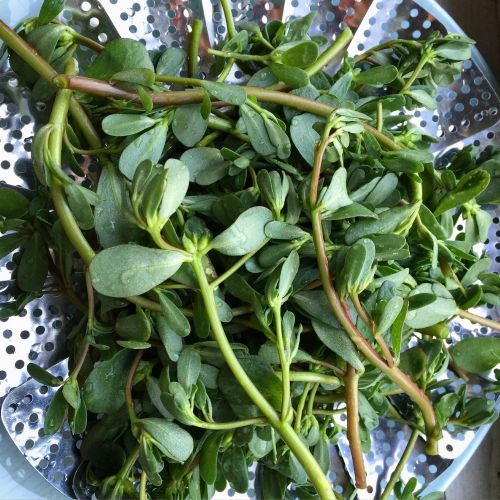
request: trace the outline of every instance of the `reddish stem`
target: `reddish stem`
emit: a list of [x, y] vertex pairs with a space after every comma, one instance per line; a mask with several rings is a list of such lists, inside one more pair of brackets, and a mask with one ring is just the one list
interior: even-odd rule
[[346, 397], [347, 421], [347, 436], [349, 443], [353, 464], [355, 479], [355, 484], [357, 488], [366, 489], [366, 473], [359, 430], [359, 416], [358, 393], [358, 385], [359, 375], [352, 366], [348, 365], [346, 374], [344, 378]]

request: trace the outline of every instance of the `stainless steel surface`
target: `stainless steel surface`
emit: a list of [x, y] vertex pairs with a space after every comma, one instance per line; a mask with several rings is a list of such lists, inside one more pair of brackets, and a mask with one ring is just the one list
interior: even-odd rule
[[[67, 430], [51, 437], [41, 435], [44, 409], [53, 390], [31, 380], [13, 390], [28, 378], [25, 368], [28, 359], [47, 367], [64, 357], [64, 334], [71, 324], [73, 313], [59, 297], [47, 296], [28, 305], [23, 314], [0, 324], [0, 396], [9, 393], [2, 408], [2, 419], [12, 439], [30, 463], [60, 491], [71, 495], [71, 478], [77, 463], [76, 441], [70, 438]], [[247, 0], [232, 3], [237, 22], [249, 20], [265, 22], [271, 19], [303, 15], [314, 9], [318, 12], [315, 25], [316, 32], [333, 38], [347, 25], [357, 32], [348, 52], [353, 55], [380, 42], [397, 36], [405, 38], [424, 38], [437, 29], [446, 33], [446, 28], [417, 3], [409, 0], [328, 0], [310, 1], [288, 0], [280, 1]], [[226, 34], [223, 18], [217, 1], [148, 0], [139, 2], [129, 0], [73, 1], [63, 14], [65, 20], [93, 38], [104, 42], [117, 35], [142, 39], [149, 49], [185, 43], [192, 17], [204, 17], [206, 26], [201, 49]], [[469, 143], [481, 146], [500, 142], [499, 95], [481, 72], [476, 61], [467, 62], [462, 72], [450, 88], [441, 90], [437, 111], [416, 110], [413, 123], [440, 139], [435, 148], [437, 158]], [[20, 85], [4, 64], [0, 79], [0, 181], [17, 186], [32, 187], [32, 178], [29, 153], [34, 130], [46, 120], [45, 104], [30, 102], [30, 93]], [[392, 421], [384, 420], [372, 434], [372, 450], [367, 456], [369, 491], [360, 494], [360, 498], [376, 498], [389, 477], [405, 445], [409, 429]], [[414, 475], [421, 486], [432, 481], [458, 457], [475, 437], [472, 431], [461, 433], [449, 426], [441, 443], [439, 457], [426, 457], [420, 441], [403, 474], [404, 480]], [[16, 292], [11, 276], [16, 259], [15, 253], [0, 261], [0, 302], [12, 300]], [[490, 330], [466, 321], [455, 321], [451, 324], [453, 341], [463, 337], [490, 335]], [[498, 211], [486, 247], [494, 262], [493, 270], [500, 271], [500, 256], [495, 244], [500, 234], [499, 215]], [[328, 476], [336, 483], [339, 494], [343, 492], [342, 467], [338, 466]], [[351, 467], [346, 441], [342, 439], [338, 448], [350, 471]], [[479, 377], [469, 385], [470, 394], [480, 394], [484, 387]], [[483, 308], [474, 312], [497, 317], [499, 311]], [[65, 366], [63, 362], [55, 367], [55, 374], [64, 375]], [[206, 69], [207, 58], [202, 49], [201, 70]], [[231, 77], [236, 81], [241, 80], [242, 75], [236, 71]], [[223, 496], [239, 497], [231, 489]], [[90, 51], [83, 51], [82, 56], [90, 57]], [[256, 496], [253, 487], [248, 496]]]

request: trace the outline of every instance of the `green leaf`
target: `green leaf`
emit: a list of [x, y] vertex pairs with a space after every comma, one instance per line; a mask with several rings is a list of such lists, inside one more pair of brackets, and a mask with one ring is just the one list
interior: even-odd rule
[[330, 448], [327, 439], [320, 438], [318, 442], [315, 446], [313, 451], [313, 455], [316, 460], [325, 474], [330, 470], [330, 464], [331, 466], [330, 457]]
[[384, 65], [382, 66], [376, 66], [374, 67], [356, 74], [354, 74], [354, 81], [359, 85], [368, 85], [378, 87], [388, 84], [395, 80], [398, 74], [398, 70], [395, 66], [389, 65]]
[[399, 366], [402, 371], [408, 375], [409, 375], [412, 380], [417, 381], [425, 374], [426, 370], [427, 357], [425, 353], [421, 347], [415, 345], [415, 347], [408, 349], [401, 354]]
[[117, 174], [115, 167], [111, 165], [106, 165], [101, 171], [97, 191], [99, 201], [95, 208], [94, 216], [95, 222], [95, 230], [98, 236], [99, 242], [102, 247], [106, 248], [126, 243], [130, 241], [140, 241], [142, 231], [134, 224], [129, 221], [125, 215], [125, 210], [130, 209], [124, 201], [126, 198], [126, 192], [124, 187]]
[[439, 283], [423, 283], [410, 292], [410, 297], [419, 294], [430, 294], [435, 296], [436, 300], [429, 304], [419, 308], [408, 311], [405, 321], [407, 326], [414, 329], [423, 328], [434, 325], [449, 318], [457, 313], [457, 307], [453, 297], [447, 289]]
[[375, 270], [374, 266], [375, 254], [375, 244], [369, 239], [360, 239], [348, 250], [343, 267], [338, 278], [338, 286], [340, 297], [344, 300], [347, 296], [358, 295], [369, 285], [373, 278]]
[[314, 161], [315, 148], [320, 139], [320, 136], [313, 126], [318, 122], [322, 122], [321, 118], [313, 114], [305, 113], [293, 118], [290, 125], [290, 135], [295, 146], [307, 163], [312, 166]]
[[391, 343], [393, 352], [396, 359], [398, 359], [401, 353], [402, 337], [404, 325], [405, 320], [408, 308], [407, 302], [404, 302], [402, 309], [393, 323], [391, 329]]
[[451, 350], [453, 359], [460, 368], [468, 372], [480, 374], [488, 371], [496, 367], [500, 362], [500, 338], [470, 338], [464, 339], [457, 343]]
[[151, 96], [151, 94], [147, 89], [147, 88], [141, 85], [137, 85], [137, 92], [141, 101], [142, 106], [144, 110], [146, 113], [150, 113], [153, 109], [154, 105], [153, 100]]
[[299, 68], [283, 64], [277, 63], [272, 63], [268, 66], [272, 72], [280, 82], [281, 81], [286, 85], [294, 89], [304, 87], [309, 84], [309, 75], [303, 70]]
[[16, 276], [18, 285], [21, 290], [29, 292], [36, 292], [42, 290], [44, 284], [48, 273], [48, 257], [46, 244], [39, 232], [35, 232], [29, 239], [21, 256]]
[[265, 233], [267, 237], [271, 239], [284, 240], [291, 240], [302, 239], [310, 235], [300, 228], [300, 227], [280, 221], [272, 221], [265, 225]]
[[114, 74], [125, 70], [141, 68], [155, 70], [151, 61], [146, 47], [140, 41], [124, 38], [118, 38], [107, 43], [104, 48], [87, 68], [85, 72], [85, 76], [102, 80], [110, 80]]
[[451, 41], [442, 43], [433, 49], [434, 54], [444, 59], [447, 59], [453, 61], [465, 61], [471, 58], [471, 49], [469, 44], [457, 41]]
[[154, 446], [153, 442], [149, 440], [146, 435], [142, 434], [140, 439], [139, 456], [139, 462], [141, 467], [148, 477], [148, 481], [157, 486], [161, 486], [162, 480], [158, 473], [164, 469], [164, 464], [162, 459]]
[[257, 433], [258, 432], [254, 432], [249, 443], [248, 442], [248, 447], [250, 451], [256, 459], [262, 458], [268, 454], [273, 448], [273, 444], [272, 440], [261, 439]]
[[140, 424], [159, 450], [163, 454], [173, 461], [183, 463], [188, 459], [193, 451], [194, 445], [193, 439], [189, 433], [174, 423], [160, 418], [145, 418], [140, 420]]
[[169, 47], [162, 53], [157, 63], [156, 68], [156, 73], [160, 75], [164, 75], [175, 76], [183, 66], [186, 56], [185, 52], [181, 48], [175, 47]]
[[44, 0], [39, 12], [38, 17], [38, 25], [44, 25], [49, 23], [59, 15], [63, 11], [65, 0]]
[[210, 434], [203, 444], [201, 452], [200, 467], [200, 474], [203, 480], [208, 484], [214, 484], [217, 476], [218, 457], [220, 446], [225, 435], [225, 432], [215, 432]]
[[190, 174], [185, 164], [178, 160], [174, 159], [168, 159], [165, 165], [167, 169], [167, 175], [162, 199], [158, 211], [158, 215], [163, 226], [167, 221], [176, 211], [181, 204], [188, 190]]
[[218, 181], [227, 175], [230, 163], [225, 160], [219, 149], [208, 147], [200, 147], [187, 150], [182, 155], [180, 159], [188, 168], [190, 181], [202, 185], [209, 185]]
[[434, 110], [437, 106], [436, 99], [430, 95], [426, 91], [421, 89], [406, 91], [404, 95], [407, 95], [420, 104], [426, 108], [430, 110]]
[[0, 237], [0, 259], [1, 259], [16, 249], [26, 240], [26, 236], [18, 233], [8, 234]]
[[112, 82], [117, 81], [121, 82], [125, 82], [148, 87], [152, 87], [155, 81], [155, 74], [152, 69], [144, 68], [135, 68], [133, 69], [128, 69], [120, 71], [114, 74], [110, 79]]
[[481, 398], [471, 398], [466, 402], [458, 420], [456, 423], [457, 426], [464, 427], [470, 429], [474, 429], [482, 425], [494, 422], [498, 417], [495, 400], [489, 400]]
[[205, 80], [201, 81], [201, 86], [214, 97], [224, 102], [238, 106], [243, 105], [246, 101], [247, 97], [245, 89], [241, 86]]
[[140, 135], [129, 144], [122, 152], [120, 156], [119, 165], [120, 172], [125, 175], [128, 179], [132, 179], [137, 168], [143, 161], [148, 160], [155, 164], [159, 161], [163, 153], [163, 149], [167, 138], [168, 126], [168, 120], [160, 120], [156, 125]]
[[191, 328], [189, 321], [180, 309], [169, 299], [165, 293], [158, 292], [158, 296], [162, 309], [163, 315], [168, 322], [169, 328], [181, 337], [185, 337], [190, 334]]
[[454, 414], [456, 407], [460, 400], [459, 395], [454, 393], [448, 393], [441, 396], [435, 405], [435, 410], [436, 418], [438, 422], [440, 428], [443, 428], [446, 424], [449, 418]]
[[[259, 356], [272, 365], [276, 365], [280, 364], [280, 360], [278, 351], [276, 345], [269, 341], [268, 341], [261, 345], [258, 352]], [[314, 358], [306, 352], [298, 349], [292, 359], [295, 363], [307, 363], [312, 362]]]
[[28, 374], [34, 379], [41, 384], [51, 387], [55, 387], [60, 386], [63, 382], [46, 370], [35, 364], [29, 363], [27, 367]]
[[145, 342], [150, 338], [151, 332], [151, 326], [149, 320], [141, 310], [140, 313], [136, 314], [120, 316], [115, 323], [115, 331], [123, 339]]
[[461, 280], [462, 286], [465, 288], [471, 285], [479, 279], [481, 274], [485, 273], [490, 268], [491, 260], [487, 257], [483, 257], [485, 258], [480, 259], [471, 266], [464, 275]]
[[158, 315], [156, 319], [156, 329], [169, 358], [176, 363], [183, 348], [183, 344], [182, 337], [175, 332], [172, 328], [169, 320], [170, 319], [163, 315]]
[[341, 220], [359, 217], [368, 218], [378, 218], [376, 214], [370, 210], [359, 203], [354, 202], [350, 204], [339, 209], [334, 212], [328, 213], [324, 215], [324, 220]]
[[438, 216], [451, 209], [460, 206], [478, 196], [481, 192], [485, 190], [489, 183], [490, 179], [489, 173], [480, 169], [476, 169], [467, 173], [462, 177], [454, 188], [442, 197], [434, 211], [435, 216]]
[[93, 413], [112, 413], [118, 411], [125, 401], [125, 384], [129, 369], [134, 355], [131, 351], [125, 349], [119, 351], [111, 358], [103, 361], [94, 367], [87, 379], [83, 387], [83, 396], [87, 409]]
[[240, 113], [252, 145], [255, 151], [263, 156], [268, 156], [275, 153], [276, 149], [270, 139], [262, 116], [247, 105], [242, 105], [240, 108]]
[[263, 120], [269, 139], [275, 148], [277, 157], [283, 160], [287, 159], [290, 155], [291, 151], [291, 144], [287, 134], [283, 129], [276, 121], [271, 119], [266, 115], [262, 115]]
[[248, 468], [245, 456], [241, 447], [235, 446], [233, 445], [223, 453], [221, 465], [223, 473], [225, 478], [236, 492], [241, 493], [246, 493], [248, 489]]
[[353, 367], [360, 372], [364, 372], [364, 366], [357, 353], [356, 348], [343, 329], [333, 327], [320, 321], [314, 320], [311, 323], [316, 334], [323, 344]]
[[57, 391], [53, 397], [46, 411], [44, 418], [44, 432], [48, 435], [53, 435], [62, 427], [66, 414], [67, 404], [63, 394], [63, 389], [61, 386]]
[[195, 385], [199, 377], [201, 368], [201, 358], [198, 352], [192, 348], [186, 347], [181, 353], [177, 362], [177, 375], [179, 383], [188, 391], [190, 391], [192, 385]]
[[81, 400], [80, 392], [80, 388], [78, 382], [75, 378], [71, 377], [67, 379], [62, 388], [63, 394], [65, 399], [71, 407], [75, 410], [79, 408]]
[[396, 295], [389, 300], [383, 309], [376, 322], [377, 324], [377, 330], [381, 333], [383, 333], [389, 329], [398, 318], [403, 308], [404, 301], [401, 297]]
[[22, 218], [27, 212], [29, 208], [29, 200], [17, 190], [7, 187], [0, 187], [0, 216], [8, 219], [13, 218]]
[[68, 204], [80, 228], [87, 230], [94, 228], [94, 215], [90, 204], [82, 191], [83, 188], [75, 183], [68, 183], [64, 188]]
[[281, 45], [272, 52], [271, 56], [274, 61], [289, 66], [300, 68], [304, 68], [315, 62], [318, 57], [319, 53], [318, 45], [316, 43], [309, 40], [302, 40], [286, 43]]
[[84, 433], [87, 427], [87, 409], [83, 400], [84, 399], [80, 399], [80, 404], [76, 410], [69, 408], [68, 415], [68, 419], [72, 433], [75, 435], [82, 434]]
[[202, 139], [206, 131], [208, 124], [208, 118], [203, 118], [201, 111], [201, 104], [191, 104], [187, 105], [178, 106], [175, 111], [172, 126], [172, 130], [175, 136], [184, 146], [189, 147], [193, 146]]
[[152, 127], [157, 123], [157, 120], [151, 118], [145, 115], [135, 114], [123, 114], [113, 114], [106, 116], [102, 122], [102, 128], [105, 133], [111, 136], [115, 136], [119, 137], [132, 135]]
[[334, 212], [353, 203], [347, 192], [346, 182], [347, 180], [347, 170], [343, 167], [339, 167], [335, 172], [327, 189], [323, 191], [320, 196], [320, 203], [324, 210], [330, 212]]
[[385, 234], [394, 232], [398, 229], [400, 225], [404, 224], [419, 206], [418, 202], [411, 204], [399, 206], [385, 211], [380, 214], [378, 219], [362, 220], [354, 223], [346, 230], [345, 239], [348, 245], [352, 244], [359, 239], [374, 234]]
[[292, 285], [294, 279], [297, 274], [300, 265], [300, 261], [298, 253], [294, 249], [286, 259], [281, 268], [279, 279], [278, 294], [281, 299], [285, 298], [289, 292]]
[[97, 254], [90, 265], [90, 272], [94, 287], [99, 293], [112, 297], [125, 297], [133, 295], [140, 295], [150, 290], [164, 281], [175, 273], [179, 268], [184, 260], [183, 254], [179, 252], [148, 248], [133, 244], [129, 245], [120, 245], [106, 249]]
[[272, 214], [270, 210], [264, 207], [252, 207], [241, 214], [232, 225], [213, 239], [210, 246], [214, 249], [225, 255], [238, 256], [242, 256], [255, 250], [267, 239], [264, 230], [266, 224], [272, 220]]

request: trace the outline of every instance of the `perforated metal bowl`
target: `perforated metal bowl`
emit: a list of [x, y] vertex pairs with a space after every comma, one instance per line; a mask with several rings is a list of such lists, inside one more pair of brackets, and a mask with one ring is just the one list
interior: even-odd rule
[[[72, 481], [78, 463], [77, 442], [67, 429], [51, 437], [43, 435], [43, 413], [54, 390], [27, 379], [26, 365], [30, 360], [48, 368], [63, 359], [65, 354], [64, 335], [74, 318], [74, 311], [59, 297], [50, 295], [29, 304], [21, 315], [0, 323], [0, 397], [6, 396], [2, 409], [2, 420], [12, 440], [33, 467], [55, 487], [68, 496], [73, 496]], [[317, 11], [314, 32], [333, 38], [347, 25], [356, 33], [348, 52], [353, 55], [390, 38], [425, 38], [435, 31], [456, 32], [461, 30], [432, 0], [274, 0], [232, 1], [236, 23], [250, 20], [259, 22], [305, 15], [312, 10]], [[218, 0], [149, 0], [145, 1], [121, 0], [83, 1], [69, 0], [62, 18], [76, 29], [101, 42], [120, 36], [140, 39], [149, 48], [185, 44], [192, 17], [205, 19], [202, 47], [224, 37], [225, 27]], [[481, 147], [500, 142], [499, 95], [492, 77], [480, 55], [476, 51], [472, 61], [466, 63], [462, 72], [450, 87], [441, 91], [436, 111], [416, 110], [413, 114], [414, 123], [439, 139], [433, 150], [438, 158], [471, 143]], [[33, 186], [30, 152], [34, 131], [47, 120], [46, 104], [32, 102], [29, 90], [22, 88], [4, 61], [0, 71], [0, 182], [27, 188]], [[418, 443], [402, 475], [403, 480], [415, 476], [420, 486], [439, 483], [444, 488], [453, 477], [449, 470], [458, 470], [472, 449], [476, 448], [485, 430], [461, 432], [448, 425], [436, 457], [427, 457], [423, 452], [423, 443]], [[409, 429], [396, 422], [382, 420], [380, 427], [372, 432], [372, 450], [366, 456], [369, 490], [360, 494], [362, 498], [376, 498], [385, 484], [401, 454], [409, 435]], [[352, 473], [347, 440], [340, 440], [338, 456], [332, 448], [333, 464], [329, 476], [341, 494], [346, 483], [345, 468]], [[12, 301], [16, 293], [11, 277], [16, 265], [16, 252], [0, 261], [0, 302]], [[469, 336], [489, 336], [492, 331], [464, 320], [451, 323], [451, 342]], [[500, 271], [500, 256], [496, 242], [500, 233], [498, 210], [485, 247], [494, 261], [493, 270]], [[12, 0], [0, 0], [0, 17], [13, 25], [12, 13], [19, 2]], [[470, 394], [483, 394], [483, 381], [476, 377], [469, 385]], [[499, 317], [498, 310], [478, 307], [477, 314]], [[52, 370], [55, 375], [65, 375], [66, 365], [62, 361]], [[22, 15], [35, 15], [41, 0], [29, 3], [31, 10]], [[229, 489], [221, 498], [244, 497]], [[201, 70], [207, 67], [208, 60], [202, 51]], [[92, 56], [90, 51], [83, 49], [78, 58]], [[237, 70], [231, 77], [238, 82], [243, 76]], [[251, 488], [246, 496], [255, 497], [255, 489]]]

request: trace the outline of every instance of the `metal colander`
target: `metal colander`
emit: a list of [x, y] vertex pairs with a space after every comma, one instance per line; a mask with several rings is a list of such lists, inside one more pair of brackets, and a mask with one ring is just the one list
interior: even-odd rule
[[[12, 440], [33, 467], [55, 487], [68, 496], [74, 497], [73, 482], [80, 498], [91, 495], [80, 482], [78, 472], [78, 441], [67, 428], [52, 436], [43, 435], [43, 416], [54, 390], [27, 379], [26, 364], [30, 361], [51, 369], [53, 374], [64, 376], [66, 372], [64, 335], [75, 320], [75, 311], [58, 295], [47, 295], [28, 304], [22, 314], [0, 323], [0, 398], [6, 395], [1, 412], [2, 420]], [[353, 55], [391, 38], [425, 38], [435, 31], [457, 31], [457, 26], [430, 0], [389, 0], [231, 0], [236, 23], [248, 21], [264, 22], [317, 12], [314, 32], [333, 39], [348, 25], [355, 33], [348, 52]], [[138, 38], [149, 48], [185, 45], [192, 18], [205, 19], [205, 28], [201, 43], [202, 48], [224, 38], [226, 29], [218, 0], [115, 0], [87, 1], [69, 0], [61, 17], [77, 30], [103, 43], [117, 36]], [[493, 79], [479, 54], [475, 53], [472, 61], [468, 61], [454, 83], [439, 93], [437, 109], [433, 112], [422, 109], [413, 111], [413, 122], [440, 140], [433, 148], [438, 160], [469, 143], [483, 147], [500, 141], [499, 97]], [[22, 87], [4, 62], [0, 75], [0, 182], [28, 188], [33, 186], [30, 152], [34, 131], [47, 120], [46, 103], [32, 101], [29, 90]], [[409, 428], [397, 422], [382, 419], [379, 427], [372, 432], [372, 448], [366, 457], [369, 489], [360, 494], [360, 498], [376, 498], [387, 481], [405, 446], [410, 432]], [[429, 457], [424, 454], [423, 442], [418, 443], [402, 474], [403, 481], [415, 476], [420, 487], [433, 482], [459, 457], [483, 435], [470, 431], [462, 432], [449, 425], [440, 444], [439, 456]], [[352, 469], [347, 440], [341, 439], [337, 451], [332, 447], [332, 469], [328, 476], [336, 485], [336, 492], [342, 493]], [[15, 252], [0, 261], [0, 303], [15, 299], [16, 291], [12, 276], [17, 261]], [[465, 320], [452, 321], [450, 343], [465, 337], [491, 335], [491, 331]], [[493, 271], [500, 271], [500, 245], [495, 243], [500, 235], [499, 214], [496, 210], [486, 249], [493, 261]], [[471, 394], [482, 395], [484, 380], [474, 377], [468, 385]], [[478, 314], [497, 317], [499, 311], [487, 307], [474, 310]], [[236, 497], [246, 498], [229, 489], [219, 498]], [[92, 52], [82, 47], [79, 58], [91, 58]], [[208, 60], [202, 49], [200, 69], [206, 69]], [[231, 77], [235, 82], [241, 80], [242, 74], [236, 70]], [[256, 497], [256, 489], [252, 487], [245, 497]]]

